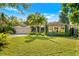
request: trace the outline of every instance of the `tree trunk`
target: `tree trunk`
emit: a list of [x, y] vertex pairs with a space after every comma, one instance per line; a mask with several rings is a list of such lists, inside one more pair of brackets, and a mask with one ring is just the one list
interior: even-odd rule
[[44, 34], [46, 34], [46, 26], [44, 26]]
[[45, 28], [46, 26], [46, 36], [48, 32], [48, 25], [46, 23]]
[[41, 33], [41, 27], [39, 25], [39, 33]]
[[36, 25], [36, 33], [38, 33], [38, 27]]
[[68, 29], [69, 27], [67, 26], [70, 26], [66, 24], [65, 27], [65, 33], [68, 33]]

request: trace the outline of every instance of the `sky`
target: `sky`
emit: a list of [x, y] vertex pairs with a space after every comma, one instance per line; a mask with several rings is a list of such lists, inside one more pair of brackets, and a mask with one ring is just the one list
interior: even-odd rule
[[0, 13], [3, 12], [7, 15], [10, 16], [18, 16], [16, 17], [20, 18], [24, 20], [27, 20], [28, 15], [29, 15], [33, 13], [38, 12], [44, 15], [48, 20], [48, 22], [54, 22], [59, 20], [59, 15], [61, 11], [61, 4], [59, 3], [32, 3], [32, 4], [29, 10], [24, 10], [21, 6], [20, 9], [22, 9], [25, 14], [26, 15], [19, 14], [17, 9], [12, 8], [8, 8], [8, 7], [0, 9]]

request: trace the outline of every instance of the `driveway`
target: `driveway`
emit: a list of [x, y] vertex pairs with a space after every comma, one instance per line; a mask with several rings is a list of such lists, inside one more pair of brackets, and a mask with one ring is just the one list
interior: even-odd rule
[[23, 36], [27, 36], [27, 34], [12, 34], [11, 37], [18, 37]]

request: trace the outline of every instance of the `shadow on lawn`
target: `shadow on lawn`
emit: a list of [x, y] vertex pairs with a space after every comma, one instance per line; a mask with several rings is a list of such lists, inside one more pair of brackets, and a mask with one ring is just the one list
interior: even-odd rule
[[65, 37], [66, 39], [75, 40], [79, 40], [79, 36], [78, 38], [72, 37]]
[[25, 41], [25, 42], [29, 43], [35, 40], [35, 38], [30, 36], [31, 37], [27, 37]]
[[35, 36], [30, 36], [26, 37], [26, 38], [25, 42], [29, 43], [37, 39], [42, 40], [47, 40], [55, 43], [60, 44], [60, 43], [50, 39], [52, 39], [52, 37], [46, 36], [34, 35]]
[[28, 42], [28, 43], [33, 41], [37, 39], [42, 40], [48, 40], [49, 38], [49, 37], [37, 35], [33, 35], [35, 36], [30, 36], [26, 37], [26, 41], [24, 42]]
[[0, 51], [4, 50], [2, 49], [5, 48], [6, 48], [8, 44], [9, 43], [0, 43]]
[[48, 40], [54, 43], [60, 44], [60, 43], [53, 40], [54, 38], [52, 37], [62, 37], [63, 39], [63, 37], [67, 39], [69, 39], [78, 40], [79, 38], [77, 38], [66, 36], [47, 36], [35, 35], [30, 35], [24, 38], [26, 39], [25, 42], [29, 43], [37, 39], [42, 40]]

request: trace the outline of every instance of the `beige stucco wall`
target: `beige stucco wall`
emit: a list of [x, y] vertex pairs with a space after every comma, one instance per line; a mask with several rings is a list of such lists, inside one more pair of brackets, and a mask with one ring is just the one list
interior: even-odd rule
[[65, 26], [48, 26], [48, 32], [57, 32], [57, 30], [54, 28], [57, 27], [58, 29], [58, 32], [65, 32]]

